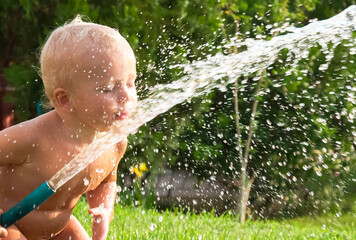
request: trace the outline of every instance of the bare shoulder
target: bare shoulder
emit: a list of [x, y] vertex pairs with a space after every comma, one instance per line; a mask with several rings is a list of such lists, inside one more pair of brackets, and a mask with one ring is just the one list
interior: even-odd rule
[[117, 143], [115, 151], [115, 157], [116, 161], [111, 171], [112, 172], [116, 173], [114, 174], [109, 174], [102, 182], [102, 183], [111, 182], [115, 182], [117, 178], [116, 172], [117, 172], [118, 165], [124, 154], [126, 150], [127, 146], [127, 140], [125, 137], [125, 139]]
[[125, 139], [119, 142], [116, 147], [118, 156], [120, 160], [122, 158], [126, 150], [127, 146], [127, 138], [125, 138]]
[[36, 148], [40, 142], [46, 134], [47, 129], [44, 125], [51, 117], [52, 113], [48, 113], [38, 117], [18, 124], [0, 131], [0, 165], [19, 164], [23, 163]]

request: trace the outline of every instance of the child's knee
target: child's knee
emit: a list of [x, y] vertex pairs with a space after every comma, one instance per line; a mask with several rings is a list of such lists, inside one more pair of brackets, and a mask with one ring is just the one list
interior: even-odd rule
[[63, 231], [55, 237], [52, 239], [58, 240], [65, 239], [65, 240], [69, 239], [74, 240], [90, 240], [90, 238], [89, 236], [80, 223], [74, 216], [71, 216], [71, 217], [67, 225]]
[[8, 234], [6, 238], [3, 239], [6, 240], [14, 240], [12, 239], [21, 240], [25, 240], [27, 239], [16, 226], [17, 225], [13, 225], [8, 228], [7, 229]]

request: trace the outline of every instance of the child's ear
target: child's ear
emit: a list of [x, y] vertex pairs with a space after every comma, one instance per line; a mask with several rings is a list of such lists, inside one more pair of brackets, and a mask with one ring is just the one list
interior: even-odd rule
[[62, 88], [56, 88], [53, 92], [53, 101], [55, 102], [55, 106], [60, 108], [66, 112], [71, 112], [73, 111], [73, 107], [72, 106], [69, 98], [69, 94]]

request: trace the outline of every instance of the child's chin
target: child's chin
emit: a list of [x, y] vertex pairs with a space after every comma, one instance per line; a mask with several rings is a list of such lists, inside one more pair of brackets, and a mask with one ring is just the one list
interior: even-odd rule
[[113, 124], [114, 123], [109, 122], [111, 123], [106, 122], [105, 123], [98, 125], [95, 127], [96, 131], [101, 132], [105, 132], [110, 130]]

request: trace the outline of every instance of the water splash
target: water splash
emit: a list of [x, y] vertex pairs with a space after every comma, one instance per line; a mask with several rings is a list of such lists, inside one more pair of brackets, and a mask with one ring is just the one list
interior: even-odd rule
[[[306, 26], [301, 28], [295, 28], [293, 27], [286, 29], [289, 33], [275, 37], [268, 41], [264, 40], [250, 39], [237, 43], [238, 47], [244, 46], [248, 49], [238, 54], [229, 54], [229, 55], [217, 54], [209, 57], [205, 60], [196, 61], [190, 64], [172, 66], [172, 68], [178, 67], [183, 68], [185, 74], [181, 79], [169, 84], [159, 84], [152, 88], [147, 98], [140, 101], [132, 117], [126, 121], [120, 123], [115, 128], [97, 137], [96, 140], [80, 153], [68, 164], [49, 180], [49, 184], [56, 190], [97, 158], [108, 149], [125, 138], [128, 135], [135, 132], [142, 125], [151, 120], [158, 115], [165, 112], [174, 106], [181, 103], [186, 100], [209, 92], [213, 89], [217, 88], [221, 90], [225, 90], [228, 84], [234, 82], [237, 77], [262, 71], [274, 63], [282, 49], [289, 49], [288, 58], [292, 68], [296, 66], [299, 60], [308, 57], [309, 49], [317, 44], [321, 46], [323, 52], [327, 53], [328, 57], [327, 60], [331, 62], [333, 49], [345, 39], [352, 39], [352, 34], [356, 27], [356, 6], [352, 6], [337, 15], [327, 20], [313, 22]], [[327, 63], [320, 68], [326, 69], [328, 65]], [[332, 43], [332, 49], [328, 48], [330, 43]], [[356, 53], [356, 48], [350, 51]]]

